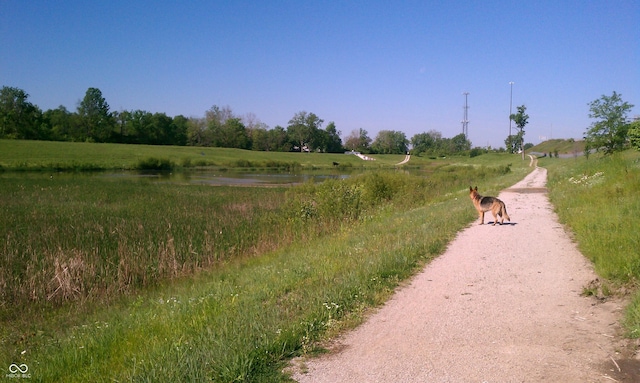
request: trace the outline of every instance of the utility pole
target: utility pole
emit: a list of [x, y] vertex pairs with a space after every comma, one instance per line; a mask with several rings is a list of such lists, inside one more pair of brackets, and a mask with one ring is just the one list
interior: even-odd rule
[[467, 98], [469, 94], [469, 92], [464, 92], [462, 93], [465, 97], [465, 100], [463, 117], [462, 124], [462, 133], [466, 136], [464, 137], [468, 139], [468, 122], [469, 124], [468, 115], [468, 108]]
[[[512, 80], [510, 83], [509, 81], [510, 87], [510, 99], [509, 118], [509, 134], [508, 136], [510, 144], [511, 146], [512, 127], [511, 123], [512, 107], [512, 102], [513, 86], [514, 82]], [[513, 153], [512, 150], [511, 153]]]

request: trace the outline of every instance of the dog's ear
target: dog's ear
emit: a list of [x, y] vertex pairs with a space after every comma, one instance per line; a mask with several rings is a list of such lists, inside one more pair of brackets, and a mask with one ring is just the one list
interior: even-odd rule
[[470, 188], [470, 192], [474, 190], [473, 189], [470, 185], [469, 190]]
[[475, 190], [476, 192], [478, 189], [476, 185]]

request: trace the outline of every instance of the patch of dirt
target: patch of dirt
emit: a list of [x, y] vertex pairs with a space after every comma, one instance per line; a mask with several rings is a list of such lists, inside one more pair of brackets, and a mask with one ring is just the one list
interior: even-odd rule
[[436, 259], [357, 329], [338, 337], [330, 353], [314, 358], [300, 358], [292, 362], [293, 378], [302, 383], [341, 382], [640, 382], [640, 363], [635, 352], [638, 345], [622, 337], [620, 323], [625, 302], [619, 298], [600, 299], [582, 294], [596, 278], [591, 265], [580, 253], [557, 219], [545, 193], [546, 169], [537, 168], [530, 175], [498, 196], [506, 203], [513, 224], [498, 226], [474, 224], [458, 234], [444, 254]]

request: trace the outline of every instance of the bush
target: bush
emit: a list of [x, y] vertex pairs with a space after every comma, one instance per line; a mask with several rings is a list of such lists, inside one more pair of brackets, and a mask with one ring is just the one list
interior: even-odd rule
[[135, 167], [136, 169], [141, 170], [152, 170], [167, 171], [172, 170], [175, 166], [173, 162], [168, 159], [162, 159], [151, 157], [147, 157], [149, 158], [139, 160]]
[[470, 158], [476, 157], [483, 154], [484, 153], [483, 149], [479, 148], [474, 148], [470, 150], [470, 155], [469, 153]]

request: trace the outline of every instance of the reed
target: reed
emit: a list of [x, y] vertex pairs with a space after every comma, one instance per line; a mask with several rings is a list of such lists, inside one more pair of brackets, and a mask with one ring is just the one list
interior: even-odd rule
[[282, 212], [282, 190], [277, 188], [263, 189], [173, 185], [102, 177], [32, 175], [28, 177], [11, 172], [0, 177], [3, 202], [3, 218], [0, 230], [2, 239], [0, 265], [0, 318], [16, 313], [15, 307], [23, 307], [33, 303], [46, 302], [54, 305], [91, 298], [103, 298], [155, 284], [158, 280], [183, 276], [225, 261], [236, 256], [263, 253], [294, 239]]

